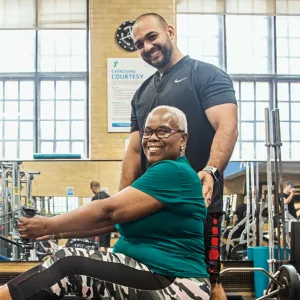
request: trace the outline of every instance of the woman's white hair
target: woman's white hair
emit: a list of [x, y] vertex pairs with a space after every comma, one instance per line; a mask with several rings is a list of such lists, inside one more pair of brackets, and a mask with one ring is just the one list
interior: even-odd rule
[[178, 124], [178, 128], [186, 133], [188, 132], [188, 129], [186, 115], [179, 109], [175, 107], [165, 105], [161, 105], [153, 109], [149, 114], [147, 118], [151, 117], [152, 114], [156, 113], [161, 110], [171, 113], [175, 121]]

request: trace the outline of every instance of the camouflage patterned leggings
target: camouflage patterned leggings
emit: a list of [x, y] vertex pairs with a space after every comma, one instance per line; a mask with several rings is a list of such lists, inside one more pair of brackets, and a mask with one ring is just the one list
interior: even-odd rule
[[71, 248], [65, 248], [57, 252], [43, 263], [22, 274], [8, 283], [9, 289], [13, 300], [56, 299], [61, 299], [64, 295], [71, 294], [80, 296], [86, 299], [94, 299], [137, 300], [160, 300], [164, 299], [175, 300], [188, 300], [192, 299], [205, 300], [210, 300], [210, 284], [208, 278], [172, 278], [153, 273], [144, 265], [122, 254], [101, 252], [97, 251]]

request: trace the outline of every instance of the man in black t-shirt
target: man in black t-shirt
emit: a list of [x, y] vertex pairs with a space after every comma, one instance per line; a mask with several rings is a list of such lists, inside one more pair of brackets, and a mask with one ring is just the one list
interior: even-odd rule
[[[183, 55], [176, 46], [175, 37], [175, 28], [167, 23], [161, 16], [153, 13], [148, 13], [137, 18], [132, 30], [132, 35], [135, 45], [144, 61], [157, 69], [156, 73], [146, 80], [136, 92], [132, 100], [131, 124], [129, 144], [124, 157], [119, 190], [123, 189], [130, 185], [147, 170], [149, 164], [141, 148], [141, 141], [140, 130], [144, 129], [145, 120], [152, 109], [160, 105], [167, 105], [177, 107], [185, 113], [188, 123], [189, 138], [186, 149], [186, 156], [194, 170], [198, 173], [203, 185], [203, 192], [208, 208], [208, 213], [205, 231], [206, 259], [211, 282], [218, 283], [218, 276], [220, 268], [219, 255], [220, 226], [222, 220], [223, 176], [221, 175], [229, 161], [238, 136], [237, 121], [237, 103], [232, 82], [229, 76], [222, 70], [214, 66]], [[225, 295], [214, 295], [214, 288], [220, 292], [220, 285], [212, 285], [212, 294], [211, 299], [226, 299]]]
[[297, 215], [296, 212], [294, 198], [293, 200], [294, 194], [294, 184], [292, 181], [288, 181], [287, 180], [286, 185], [283, 191], [284, 203], [288, 205], [288, 210], [290, 215], [296, 219], [297, 219]]
[[[90, 184], [90, 188], [93, 193], [95, 194], [91, 200], [92, 201], [98, 200], [105, 199], [110, 197], [106, 192], [101, 190], [101, 188], [100, 183], [96, 181], [92, 181]], [[112, 233], [110, 233], [103, 235], [99, 236], [99, 251], [107, 251], [108, 248], [110, 248], [111, 234]]]

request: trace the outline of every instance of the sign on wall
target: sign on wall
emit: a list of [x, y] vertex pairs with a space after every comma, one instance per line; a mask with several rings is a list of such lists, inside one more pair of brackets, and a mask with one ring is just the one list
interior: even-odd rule
[[108, 132], [130, 132], [131, 101], [136, 91], [144, 81], [157, 71], [140, 58], [108, 58], [107, 61], [108, 89]]

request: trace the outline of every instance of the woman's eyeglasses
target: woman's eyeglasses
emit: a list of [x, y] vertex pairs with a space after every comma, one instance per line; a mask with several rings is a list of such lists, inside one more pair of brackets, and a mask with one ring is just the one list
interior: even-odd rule
[[184, 131], [182, 130], [169, 128], [167, 127], [161, 127], [163, 128], [152, 129], [154, 130], [150, 129], [141, 130], [140, 132], [143, 139], [149, 139], [155, 132], [156, 136], [160, 139], [163, 139], [168, 138], [171, 134], [176, 133], [184, 133]]

